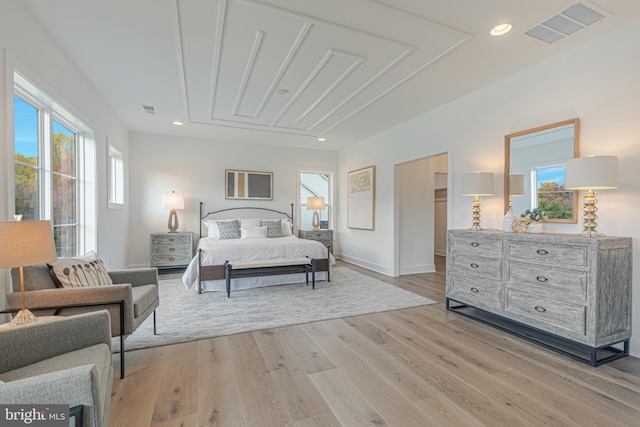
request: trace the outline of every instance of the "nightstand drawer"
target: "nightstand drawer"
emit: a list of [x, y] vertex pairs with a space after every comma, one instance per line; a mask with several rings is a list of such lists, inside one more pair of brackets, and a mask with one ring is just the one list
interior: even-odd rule
[[191, 256], [188, 254], [182, 254], [168, 255], [161, 254], [163, 255], [152, 255], [152, 265], [157, 266], [187, 265], [191, 260]]
[[298, 238], [317, 241], [321, 243], [329, 248], [332, 253], [333, 251], [333, 230], [321, 229], [323, 230], [298, 230]]
[[156, 234], [152, 235], [152, 245], [164, 245], [187, 244], [191, 245], [191, 236], [183, 233], [184, 234]]

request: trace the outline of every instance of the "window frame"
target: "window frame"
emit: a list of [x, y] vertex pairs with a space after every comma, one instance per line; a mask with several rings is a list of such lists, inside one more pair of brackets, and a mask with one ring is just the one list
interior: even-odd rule
[[39, 180], [38, 191], [39, 209], [38, 219], [51, 220], [55, 232], [53, 221], [53, 176], [60, 173], [53, 171], [53, 121], [57, 122], [75, 134], [75, 191], [76, 195], [75, 218], [75, 232], [74, 255], [79, 255], [97, 247], [97, 214], [95, 148], [95, 137], [92, 129], [66, 107], [48, 94], [41, 83], [36, 84], [16, 67], [10, 67], [10, 74], [13, 78], [9, 87], [13, 90], [10, 97], [11, 125], [13, 132], [11, 159], [12, 169], [10, 177], [13, 195], [10, 207], [15, 212], [15, 147], [15, 136], [14, 97], [18, 97], [38, 110], [38, 168]]
[[125, 194], [124, 171], [125, 169], [124, 156], [120, 150], [107, 141], [107, 160], [108, 182], [108, 192], [107, 197], [108, 205], [108, 209], [125, 209]]
[[335, 170], [328, 168], [302, 167], [298, 167], [297, 172], [297, 205], [296, 226], [298, 229], [302, 229], [302, 212], [306, 207], [306, 203], [301, 200], [301, 174], [324, 174], [328, 175], [328, 195], [325, 200], [325, 204], [328, 217], [328, 229], [333, 230], [335, 225], [334, 216], [335, 209], [334, 208], [335, 174]]

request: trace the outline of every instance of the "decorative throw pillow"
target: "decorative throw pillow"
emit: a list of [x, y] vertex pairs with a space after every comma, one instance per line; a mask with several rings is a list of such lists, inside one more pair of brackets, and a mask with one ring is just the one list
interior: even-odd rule
[[241, 239], [255, 239], [266, 238], [267, 227], [263, 227], [245, 228], [241, 227], [240, 229], [241, 235]]
[[266, 237], [269, 238], [276, 238], [283, 237], [282, 234], [281, 220], [277, 219], [277, 220], [261, 220], [261, 226], [267, 226]]
[[207, 237], [212, 239], [219, 240], [220, 238], [219, 230], [217, 225], [217, 221], [213, 220], [206, 220], [208, 221], [204, 221], [204, 224], [207, 228]]
[[231, 220], [217, 221], [218, 228], [220, 236], [220, 240], [239, 239], [241, 238], [240, 231], [240, 221], [236, 219], [237, 220]]
[[282, 219], [281, 222], [281, 229], [282, 237], [285, 237], [293, 235], [292, 230], [293, 225], [289, 219]]
[[57, 287], [66, 288], [73, 288], [103, 286], [108, 286], [113, 284], [113, 283], [105, 268], [103, 261], [99, 259], [93, 250], [80, 257], [68, 258], [59, 258], [54, 262], [47, 264], [52, 278]]

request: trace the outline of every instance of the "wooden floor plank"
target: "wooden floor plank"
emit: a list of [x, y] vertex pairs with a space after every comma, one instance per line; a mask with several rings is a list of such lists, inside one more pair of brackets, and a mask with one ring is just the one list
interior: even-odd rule
[[439, 304], [331, 320], [129, 352], [126, 356], [127, 370], [125, 379], [119, 379], [119, 354], [114, 355], [114, 380], [110, 417], [110, 427], [293, 426], [297, 427], [449, 425], [456, 426], [512, 426], [543, 425], [555, 426], [636, 425], [640, 417], [640, 359], [629, 357], [595, 368], [553, 353], [498, 330], [444, 310], [444, 265], [436, 263], [437, 273], [416, 274], [392, 278], [342, 262], [342, 266], [440, 302]]

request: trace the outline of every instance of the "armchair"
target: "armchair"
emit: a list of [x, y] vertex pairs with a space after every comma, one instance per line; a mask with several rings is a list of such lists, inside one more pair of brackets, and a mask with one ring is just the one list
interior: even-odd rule
[[19, 326], [0, 325], [0, 401], [4, 404], [62, 404], [81, 408], [82, 426], [108, 427], [109, 412], [113, 379], [113, 371], [111, 351], [111, 335], [109, 315], [105, 310], [68, 317], [43, 317], [36, 323]]
[[[57, 288], [46, 265], [23, 267], [26, 306], [37, 315], [60, 315], [65, 316], [105, 309], [109, 311], [111, 318], [111, 336], [120, 336], [121, 352], [121, 378], [124, 378], [124, 338], [133, 333], [148, 316], [153, 313], [154, 335], [156, 331], [156, 315], [155, 310], [159, 304], [158, 277], [156, 268], [144, 268], [112, 271], [108, 272], [114, 284], [109, 286], [74, 288]], [[7, 295], [7, 301], [11, 310], [20, 308], [20, 292], [12, 292]], [[18, 283], [18, 269], [11, 269], [13, 283]], [[123, 313], [120, 313], [118, 302], [123, 301]], [[124, 319], [123, 325], [119, 322], [122, 315]]]

